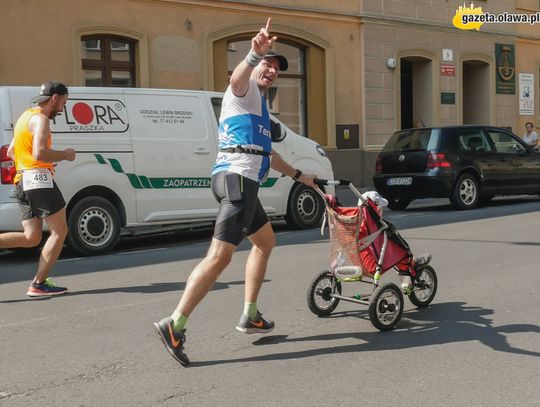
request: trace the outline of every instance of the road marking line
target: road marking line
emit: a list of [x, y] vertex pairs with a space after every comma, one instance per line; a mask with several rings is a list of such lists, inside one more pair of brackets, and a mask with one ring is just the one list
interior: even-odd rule
[[65, 262], [76, 261], [80, 260], [84, 260], [86, 258], [80, 257], [76, 258], [72, 258], [62, 259], [57, 261], [58, 263]]
[[125, 255], [135, 253], [141, 253], [166, 250], [170, 248], [168, 248], [162, 247], [164, 248], [145, 249], [142, 250], [126, 251], [115, 253], [112, 254], [122, 255]]
[[109, 306], [84, 310], [71, 313], [70, 314], [61, 316], [53, 315], [41, 318], [35, 318], [35, 319], [11, 322], [0, 324], [0, 330], [7, 328], [14, 327], [42, 322], [50, 320], [56, 320], [61, 318], [65, 320], [68, 317], [76, 317], [81, 315], [97, 313], [103, 313], [112, 310], [120, 310], [126, 308], [138, 307], [142, 305], [146, 305], [154, 303], [164, 302], [165, 301], [169, 302], [173, 299], [178, 299], [178, 293], [173, 293], [169, 295], [162, 295], [158, 298], [148, 300], [133, 302], [125, 304], [117, 304]]

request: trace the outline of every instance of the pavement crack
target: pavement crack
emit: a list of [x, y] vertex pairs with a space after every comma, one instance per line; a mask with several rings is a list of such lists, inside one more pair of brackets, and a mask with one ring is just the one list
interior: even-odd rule
[[103, 366], [95, 366], [93, 371], [78, 374], [58, 380], [42, 384], [38, 386], [31, 387], [10, 392], [4, 391], [0, 391], [0, 400], [14, 397], [27, 396], [37, 393], [45, 389], [48, 391], [69, 386], [75, 384], [88, 383], [118, 375], [127, 371], [127, 367], [118, 362], [114, 362]]

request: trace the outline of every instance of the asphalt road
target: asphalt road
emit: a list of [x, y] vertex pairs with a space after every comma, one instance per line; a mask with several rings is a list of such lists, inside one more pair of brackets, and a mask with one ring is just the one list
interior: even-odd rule
[[[35, 270], [35, 254], [8, 253], [0, 256], [0, 406], [342, 406], [411, 404], [421, 406], [540, 406], [540, 307], [538, 261], [540, 257], [540, 201], [536, 198], [497, 199], [484, 208], [455, 213], [445, 200], [418, 201], [405, 212], [386, 211], [387, 218], [395, 224], [416, 253], [431, 252], [439, 280], [439, 290], [432, 305], [419, 311], [406, 299], [404, 316], [395, 331], [381, 333], [370, 324], [366, 307], [342, 302], [330, 317], [318, 318], [307, 309], [306, 289], [311, 278], [328, 264], [328, 235], [321, 237], [318, 230], [292, 231], [277, 222], [277, 243], [258, 304], [264, 314], [276, 322], [276, 330], [268, 335], [243, 335], [234, 329], [243, 307], [243, 268], [249, 247], [243, 243], [232, 263], [188, 321], [187, 352], [193, 362], [191, 368], [183, 368], [166, 353], [151, 325], [173, 311], [188, 275], [207, 250], [210, 232], [170, 234], [125, 240], [113, 254], [82, 259], [65, 252], [53, 272], [58, 282], [70, 287], [70, 295], [47, 300], [31, 300], [24, 295]], [[359, 283], [347, 284], [346, 292], [354, 293]], [[342, 190], [344, 204], [355, 201]], [[387, 281], [398, 280], [392, 275], [384, 276]]]

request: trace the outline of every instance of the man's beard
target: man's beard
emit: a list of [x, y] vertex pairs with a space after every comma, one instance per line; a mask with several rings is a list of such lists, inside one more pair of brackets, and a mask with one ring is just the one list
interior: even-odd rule
[[53, 110], [52, 110], [48, 117], [51, 121], [52, 120], [63, 111]]

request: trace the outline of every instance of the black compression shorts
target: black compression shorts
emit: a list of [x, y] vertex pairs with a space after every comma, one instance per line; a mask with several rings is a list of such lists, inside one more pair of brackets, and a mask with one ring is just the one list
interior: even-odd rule
[[64, 199], [59, 189], [53, 180], [53, 188], [43, 188], [24, 191], [22, 181], [16, 184], [16, 195], [21, 211], [21, 216], [22, 220], [28, 220], [34, 217], [45, 218], [58, 212], [66, 206]]
[[213, 238], [233, 244], [237, 246], [244, 238], [258, 231], [262, 226], [268, 222], [267, 216], [258, 198], [259, 183], [235, 173], [222, 171], [212, 176], [211, 181], [211, 189], [214, 196], [220, 205], [215, 225], [214, 234]]

